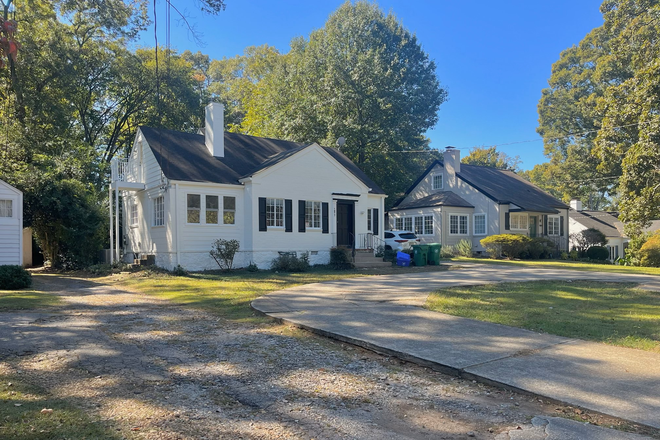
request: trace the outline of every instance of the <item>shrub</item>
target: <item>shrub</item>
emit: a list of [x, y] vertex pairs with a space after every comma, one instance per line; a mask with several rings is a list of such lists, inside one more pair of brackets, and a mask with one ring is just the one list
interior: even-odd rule
[[567, 252], [563, 251], [562, 253], [561, 251], [560, 258], [562, 260], [568, 260], [569, 258], [569, 254]]
[[574, 261], [577, 261], [579, 257], [579, 254], [577, 250], [571, 250], [569, 253], [569, 258]]
[[570, 240], [573, 244], [573, 248], [583, 255], [590, 248], [596, 246], [601, 247], [607, 245], [607, 239], [604, 233], [597, 229], [591, 228], [570, 235]]
[[513, 258], [519, 258], [520, 256], [525, 250], [530, 240], [528, 236], [513, 234], [501, 234], [489, 236], [479, 241], [493, 259], [503, 255], [510, 259]]
[[455, 253], [457, 256], [466, 257], [471, 257], [472, 255], [472, 242], [468, 240], [464, 239], [462, 239], [456, 244], [455, 249]]
[[123, 271], [129, 270], [131, 266], [122, 262], [117, 262], [117, 261], [112, 264], [105, 263], [92, 265], [85, 268], [85, 271], [93, 275], [102, 276], [106, 276], [119, 273]]
[[171, 274], [175, 276], [184, 276], [188, 275], [188, 271], [184, 269], [181, 265], [177, 265], [176, 267], [172, 269]]
[[250, 272], [258, 272], [259, 270], [258, 266], [253, 262], [250, 262], [250, 263], [246, 268], [247, 271]]
[[607, 248], [602, 246], [593, 246], [588, 248], [586, 252], [586, 256], [591, 260], [604, 261], [609, 259], [609, 252]]
[[393, 262], [396, 260], [397, 252], [392, 249], [385, 249], [383, 259], [385, 261], [389, 261]]
[[450, 245], [443, 245], [441, 248], [440, 254], [441, 258], [452, 258], [457, 255], [456, 254], [456, 248]]
[[655, 267], [660, 267], [660, 235], [657, 234], [650, 237], [641, 247], [639, 251], [640, 260], [639, 261], [642, 266]]
[[[352, 269], [354, 266], [352, 261], [351, 252], [349, 249], [342, 247], [334, 247], [330, 249], [330, 265], [333, 269], [338, 270], [345, 270]], [[392, 252], [395, 256], [391, 258], [396, 259], [396, 252], [390, 250], [386, 252]]]
[[0, 268], [0, 290], [15, 290], [30, 287], [32, 282], [31, 274], [20, 265], [2, 265]]
[[540, 259], [549, 258], [555, 249], [557, 245], [552, 240], [542, 237], [531, 238], [526, 248], [528, 258], [535, 259]]
[[233, 261], [236, 253], [240, 247], [240, 243], [235, 239], [230, 240], [218, 239], [213, 242], [210, 254], [222, 270], [230, 270], [233, 265]]
[[310, 266], [309, 263], [309, 258], [307, 253], [303, 253], [300, 257], [297, 257], [295, 252], [284, 252], [274, 259], [271, 265], [271, 270], [286, 272], [304, 272], [308, 270]]
[[641, 249], [648, 240], [652, 237], [654, 237], [654, 235], [637, 231], [630, 235], [631, 238], [629, 242], [627, 247], [624, 246], [624, 257], [625, 265], [636, 266], [642, 265], [641, 261], [642, 257]]

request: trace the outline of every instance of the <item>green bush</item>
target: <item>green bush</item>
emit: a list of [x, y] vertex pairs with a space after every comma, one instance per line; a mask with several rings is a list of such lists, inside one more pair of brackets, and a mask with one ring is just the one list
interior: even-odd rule
[[640, 261], [641, 266], [654, 267], [660, 267], [660, 235], [653, 235], [642, 245], [639, 251]]
[[2, 265], [0, 268], [0, 290], [15, 290], [30, 287], [32, 282], [31, 274], [21, 266], [17, 265]]
[[126, 264], [122, 262], [115, 262], [112, 264], [105, 263], [92, 265], [85, 268], [84, 271], [97, 276], [107, 276], [113, 274], [117, 274], [123, 271], [126, 271], [130, 269], [130, 265]]
[[171, 274], [175, 276], [185, 276], [189, 274], [187, 270], [182, 267], [181, 265], [178, 265], [172, 269]]
[[548, 258], [552, 255], [556, 248], [555, 242], [549, 239], [542, 237], [536, 237], [531, 239], [527, 245], [526, 249], [527, 257], [531, 259], [543, 259]]
[[515, 258], [519, 258], [526, 249], [531, 240], [530, 238], [524, 235], [510, 234], [500, 234], [498, 235], [493, 235], [485, 238], [480, 241], [481, 245], [484, 247], [492, 258], [497, 258], [503, 255], [510, 259]]
[[234, 258], [240, 247], [239, 241], [234, 239], [230, 240], [218, 239], [212, 243], [212, 249], [209, 253], [221, 269], [226, 270], [230, 270], [232, 267]]
[[[330, 249], [330, 265], [333, 269], [338, 270], [348, 270], [354, 267], [351, 254], [351, 250], [347, 248], [341, 247], [334, 247]], [[396, 253], [395, 251], [393, 259], [397, 258], [396, 257]], [[394, 252], [390, 250], [386, 252]]]
[[595, 246], [602, 247], [607, 244], [607, 239], [604, 233], [597, 229], [593, 228], [590, 228], [571, 235], [570, 240], [573, 244], [573, 249], [578, 251], [581, 256], [585, 256], [588, 249]]
[[467, 257], [471, 257], [472, 255], [472, 242], [468, 240], [464, 239], [462, 239], [456, 244], [455, 248], [455, 252], [456, 256]]
[[272, 261], [271, 269], [275, 271], [290, 272], [306, 272], [310, 267], [308, 254], [304, 253], [298, 258], [295, 252], [282, 252], [277, 258]]
[[604, 261], [609, 259], [609, 252], [607, 248], [602, 246], [593, 246], [588, 248], [586, 252], [586, 256], [591, 260]]
[[569, 258], [574, 261], [577, 261], [579, 257], [579, 254], [577, 250], [571, 250], [569, 253]]
[[383, 260], [385, 261], [389, 261], [394, 262], [396, 259], [397, 251], [395, 251], [392, 249], [385, 249], [384, 251]]
[[250, 272], [258, 272], [259, 270], [258, 266], [253, 262], [250, 262], [250, 263], [246, 268], [247, 271]]
[[441, 247], [440, 256], [442, 258], [452, 258], [456, 256], [457, 254], [456, 249], [454, 246], [448, 245], [444, 245]]

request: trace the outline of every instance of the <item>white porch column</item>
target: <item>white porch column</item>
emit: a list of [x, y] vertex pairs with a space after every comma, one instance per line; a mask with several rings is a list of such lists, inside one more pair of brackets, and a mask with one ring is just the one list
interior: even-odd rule
[[120, 229], [119, 228], [119, 193], [117, 188], [115, 191], [115, 223], [116, 239], [115, 243], [116, 257], [119, 262], [119, 256], [120, 240], [121, 238], [119, 234]]
[[113, 264], [114, 260], [113, 256], [114, 256], [113, 250], [114, 248], [113, 213], [112, 182], [109, 188], [109, 206], [110, 226], [109, 230], [110, 240], [110, 264]]

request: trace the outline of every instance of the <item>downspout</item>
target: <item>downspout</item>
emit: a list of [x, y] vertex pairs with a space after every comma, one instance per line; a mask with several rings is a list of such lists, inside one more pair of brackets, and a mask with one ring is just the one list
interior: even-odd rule
[[174, 193], [175, 197], [174, 209], [174, 213], [173, 217], [175, 225], [175, 238], [176, 254], [176, 258], [177, 266], [181, 265], [180, 264], [180, 258], [179, 233], [178, 210], [178, 188], [179, 186], [177, 182], [175, 185], [175, 189]]
[[113, 219], [113, 207], [112, 186], [112, 182], [109, 188], [109, 213], [110, 219], [109, 223], [110, 223], [109, 227], [110, 243], [110, 264], [113, 264], [114, 260], [114, 242]]

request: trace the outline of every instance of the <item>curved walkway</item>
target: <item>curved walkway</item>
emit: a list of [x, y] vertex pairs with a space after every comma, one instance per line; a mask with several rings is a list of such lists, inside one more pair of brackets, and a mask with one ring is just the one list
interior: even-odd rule
[[588, 280], [608, 282], [634, 282], [646, 289], [660, 291], [660, 277], [646, 275], [588, 272], [559, 269], [529, 268], [474, 264], [461, 264], [460, 268], [447, 271], [355, 278], [301, 286], [271, 293], [252, 302], [253, 308], [275, 318], [283, 320], [322, 334], [439, 370], [524, 391], [660, 429], [660, 354], [561, 337], [429, 311], [421, 308], [430, 291], [461, 285], [474, 285], [498, 282], [517, 282], [541, 280]]

